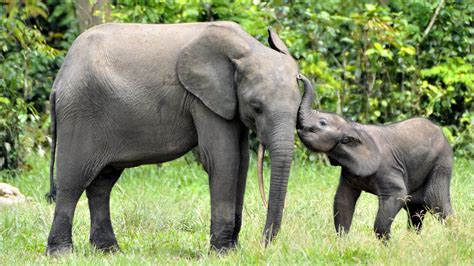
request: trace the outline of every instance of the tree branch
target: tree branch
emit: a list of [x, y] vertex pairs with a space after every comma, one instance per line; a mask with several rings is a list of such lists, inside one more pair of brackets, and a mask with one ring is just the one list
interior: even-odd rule
[[428, 25], [425, 30], [421, 39], [417, 46], [419, 46], [427, 36], [431, 30], [436, 20], [436, 19], [440, 12], [443, 6], [444, 6], [445, 0], [440, 0], [438, 5]]

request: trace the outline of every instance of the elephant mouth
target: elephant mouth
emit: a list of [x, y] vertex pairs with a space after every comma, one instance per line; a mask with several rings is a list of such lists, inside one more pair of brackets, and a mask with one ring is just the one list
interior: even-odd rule
[[320, 129], [314, 128], [315, 129], [307, 130], [303, 129], [299, 130], [297, 130], [298, 135], [305, 147], [309, 149], [314, 152], [323, 153], [329, 153], [336, 148], [336, 147], [339, 143], [339, 141], [335, 142], [337, 143], [332, 144], [333, 141], [329, 141], [322, 138], [324, 137], [317, 133], [321, 130]]
[[315, 148], [313, 144], [312, 146], [312, 143], [317, 136], [315, 133], [302, 129], [298, 129], [297, 132], [298, 135], [305, 147], [306, 147], [311, 150], [317, 152], [321, 152], [316, 149]]

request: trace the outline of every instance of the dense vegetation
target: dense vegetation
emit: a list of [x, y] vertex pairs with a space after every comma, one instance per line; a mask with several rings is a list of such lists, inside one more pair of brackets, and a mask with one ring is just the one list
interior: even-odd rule
[[147, 1], [129, 0], [80, 0], [76, 1], [44, 0], [19, 1], [7, 0], [0, 3], [0, 119], [1, 168], [16, 168], [25, 154], [35, 151], [43, 153], [48, 143], [48, 95], [56, 73], [71, 43], [81, 32], [94, 25], [107, 22], [167, 23], [198, 21], [231, 20], [237, 22], [252, 35], [266, 43], [266, 27], [272, 25], [287, 44], [292, 54], [299, 62], [302, 72], [313, 79], [318, 95], [317, 107], [340, 113], [360, 122], [371, 123], [385, 123], [416, 116], [428, 117], [442, 126], [457, 155], [472, 157], [474, 153], [473, 135], [474, 59], [472, 52], [474, 41], [473, 15], [474, 5], [467, 0], [349, 1], [334, 0], [314, 1], [204, 0], [200, 1], [166, 0]]

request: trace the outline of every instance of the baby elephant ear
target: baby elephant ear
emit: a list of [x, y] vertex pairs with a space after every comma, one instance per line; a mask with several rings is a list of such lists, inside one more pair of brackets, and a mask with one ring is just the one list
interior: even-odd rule
[[340, 141], [332, 152], [330, 156], [338, 162], [345, 169], [355, 176], [364, 177], [372, 175], [376, 173], [380, 164], [380, 150], [371, 136], [362, 129], [351, 129], [349, 134], [345, 134], [345, 137]]
[[279, 37], [273, 30], [270, 26], [268, 29], [269, 38], [268, 36], [268, 41], [271, 48], [284, 54], [289, 55], [289, 53], [288, 49], [284, 43]]
[[236, 113], [237, 99], [235, 88], [235, 67], [234, 62], [241, 59], [250, 53], [251, 49], [249, 45], [240, 35], [244, 32], [235, 24], [212, 24], [208, 26], [194, 39], [189, 42], [183, 49], [178, 57], [177, 70], [179, 79], [183, 86], [192, 94], [198, 98], [211, 110], [223, 118], [230, 120], [234, 118]]

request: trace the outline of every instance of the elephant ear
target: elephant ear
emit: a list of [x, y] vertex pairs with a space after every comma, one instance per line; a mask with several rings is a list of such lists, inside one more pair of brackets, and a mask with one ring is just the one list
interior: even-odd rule
[[235, 74], [235, 62], [241, 59], [250, 53], [251, 49], [248, 43], [242, 37], [237, 26], [212, 24], [208, 26], [194, 39], [189, 42], [183, 49], [178, 57], [177, 70], [179, 79], [183, 86], [192, 94], [198, 98], [211, 110], [223, 118], [230, 120], [234, 118], [236, 113], [237, 99], [234, 80]]
[[284, 43], [279, 37], [273, 30], [270, 26], [268, 29], [269, 38], [268, 36], [268, 41], [271, 48], [284, 54], [289, 55], [289, 53], [288, 49]]
[[350, 173], [356, 176], [363, 177], [369, 176], [375, 174], [379, 167], [381, 153], [373, 138], [364, 130], [351, 127], [349, 130], [344, 130], [342, 138], [332, 151], [328, 154], [330, 158], [341, 166]]

